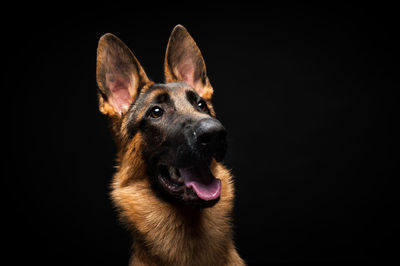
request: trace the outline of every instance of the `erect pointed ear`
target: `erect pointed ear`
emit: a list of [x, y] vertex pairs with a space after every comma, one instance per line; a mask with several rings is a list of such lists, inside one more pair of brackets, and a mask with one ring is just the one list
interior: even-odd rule
[[146, 74], [137, 59], [125, 44], [113, 34], [107, 33], [100, 38], [97, 51], [97, 59], [96, 76], [99, 89], [99, 108], [102, 113], [112, 116], [116, 115], [120, 116], [125, 112], [138, 95], [141, 89], [145, 84], [150, 82]]
[[181, 25], [177, 25], [173, 30], [169, 39], [166, 52], [164, 68], [166, 82], [172, 82], [183, 81], [195, 89], [200, 96], [207, 100], [211, 99], [213, 93], [213, 89], [206, 74], [206, 66], [200, 50], [193, 39], [185, 28]]

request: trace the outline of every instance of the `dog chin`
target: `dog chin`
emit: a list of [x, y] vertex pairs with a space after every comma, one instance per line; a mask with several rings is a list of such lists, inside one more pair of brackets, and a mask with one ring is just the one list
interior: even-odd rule
[[162, 164], [158, 166], [157, 181], [158, 185], [167, 197], [170, 200], [177, 201], [186, 205], [204, 208], [211, 207], [215, 205], [219, 201], [221, 192], [221, 180], [215, 177], [214, 176], [210, 168], [210, 160], [207, 160], [182, 168]]

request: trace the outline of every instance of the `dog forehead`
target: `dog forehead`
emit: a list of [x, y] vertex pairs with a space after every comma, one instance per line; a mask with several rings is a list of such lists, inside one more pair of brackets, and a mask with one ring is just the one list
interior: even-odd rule
[[163, 98], [162, 96], [168, 95], [168, 97], [171, 101], [173, 103], [179, 108], [179, 105], [182, 104], [188, 103], [187, 98], [187, 92], [190, 91], [196, 94], [193, 88], [187, 84], [183, 82], [171, 82], [173, 83], [159, 84], [155, 84], [149, 88], [144, 93], [143, 101], [148, 103], [153, 102], [157, 102]]
[[143, 92], [142, 96], [148, 100], [150, 100], [154, 98], [159, 94], [163, 93], [167, 93], [171, 95], [171, 96], [175, 96], [179, 97], [182, 93], [187, 91], [190, 90], [194, 91], [192, 87], [191, 87], [187, 84], [183, 82], [174, 82], [170, 83], [163, 84], [163, 83], [158, 84], [154, 84], [148, 88]]
[[190, 91], [194, 93], [195, 93], [194, 89], [185, 83], [181, 82], [179, 83], [168, 83], [167, 86], [169, 87], [171, 91], [171, 95], [176, 103], [178, 103], [178, 104], [183, 102], [185, 103], [189, 103], [187, 97], [187, 93]]
[[190, 86], [184, 82], [173, 82], [171, 83], [164, 84], [170, 91], [173, 96], [180, 97], [185, 97], [187, 91], [193, 91], [194, 93], [194, 89]]
[[174, 105], [175, 109], [187, 108], [190, 104], [187, 97], [187, 92], [191, 90], [195, 96], [195, 91], [187, 84], [183, 82], [172, 82], [174, 83], [160, 84], [154, 84], [142, 92], [136, 101], [132, 104], [127, 116], [130, 121], [133, 117], [137, 119], [141, 118], [147, 108], [155, 104], [168, 103]]
[[183, 82], [172, 82], [168, 83], [164, 84], [164, 85], [172, 90], [176, 89], [189, 88], [189, 89], [191, 88], [187, 83]]

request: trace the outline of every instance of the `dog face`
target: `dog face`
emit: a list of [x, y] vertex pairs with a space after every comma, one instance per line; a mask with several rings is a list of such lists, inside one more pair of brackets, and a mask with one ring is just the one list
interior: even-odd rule
[[[213, 206], [219, 200], [221, 191], [221, 180], [213, 176], [212, 170], [214, 163], [223, 159], [226, 151], [226, 131], [216, 116], [211, 103], [213, 90], [207, 76], [204, 60], [196, 44], [183, 26], [176, 26], [169, 40], [165, 60], [165, 84], [156, 84], [149, 80], [139, 62], [126, 45], [112, 34], [106, 34], [99, 41], [97, 64], [97, 79], [99, 87], [99, 95], [100, 111], [108, 115], [111, 119], [115, 137], [119, 148], [120, 157], [129, 158], [121, 161], [120, 168], [133, 168], [139, 159], [144, 174], [151, 186], [163, 200], [176, 202], [203, 207]], [[139, 178], [133, 171], [128, 178]]]
[[210, 168], [212, 159], [221, 160], [226, 152], [226, 131], [220, 122], [216, 119], [210, 103], [201, 98], [192, 88], [185, 83], [169, 83], [165, 84], [156, 84], [151, 86], [128, 111], [124, 130], [133, 136], [136, 132], [140, 131], [142, 136], [141, 150], [147, 166], [147, 173], [151, 180], [154, 187], [159, 189], [167, 200], [170, 196], [188, 204], [194, 204], [202, 206], [209, 206], [214, 204], [219, 198], [221, 187], [220, 180], [213, 177]]

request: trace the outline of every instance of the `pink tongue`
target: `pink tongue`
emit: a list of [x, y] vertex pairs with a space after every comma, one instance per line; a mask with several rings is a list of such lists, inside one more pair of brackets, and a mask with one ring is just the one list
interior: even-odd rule
[[179, 169], [180, 173], [183, 178], [185, 185], [189, 188], [193, 188], [198, 197], [202, 199], [207, 201], [216, 199], [220, 196], [221, 188], [221, 180], [214, 177], [211, 172], [209, 168], [206, 164], [205, 164], [191, 168], [183, 169]]

